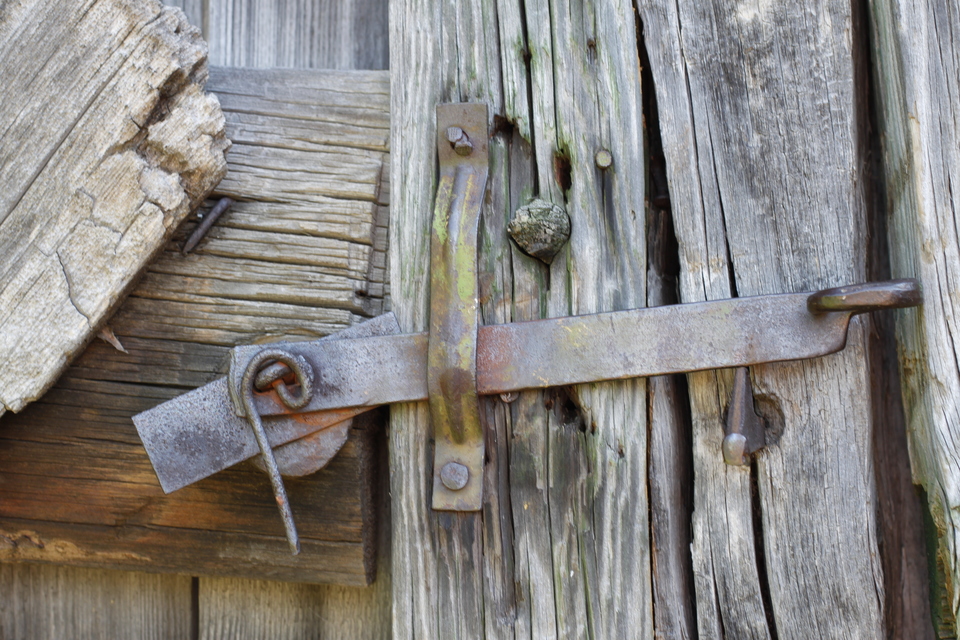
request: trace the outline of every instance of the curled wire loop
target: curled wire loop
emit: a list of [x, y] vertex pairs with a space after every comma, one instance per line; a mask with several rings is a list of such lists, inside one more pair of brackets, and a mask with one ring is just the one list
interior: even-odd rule
[[[310, 402], [313, 393], [314, 373], [312, 368], [304, 358], [281, 349], [266, 347], [251, 358], [247, 364], [240, 382], [239, 394], [244, 406], [246, 417], [254, 432], [274, 493], [283, 522], [290, 549], [295, 556], [301, 551], [298, 535], [287, 495], [278, 466], [255, 403], [254, 396], [255, 386], [272, 384], [283, 405], [293, 410], [303, 408]], [[282, 382], [282, 378], [288, 373], [285, 368], [273, 367], [273, 372], [264, 379], [257, 380], [257, 376], [267, 363], [283, 363], [295, 376], [300, 390], [295, 395], [290, 387]]]

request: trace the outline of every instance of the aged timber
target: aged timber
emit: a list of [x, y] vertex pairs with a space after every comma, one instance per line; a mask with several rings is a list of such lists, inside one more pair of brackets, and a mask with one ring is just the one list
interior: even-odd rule
[[[957, 311], [960, 300], [960, 240], [956, 232], [958, 220], [956, 186], [960, 180], [960, 92], [958, 46], [960, 15], [955, 4], [926, 4], [909, 0], [869, 1], [869, 9], [874, 51], [879, 137], [882, 142], [883, 173], [888, 219], [891, 271], [919, 278], [930, 293], [924, 313], [905, 314], [897, 320], [899, 359], [910, 440], [911, 477], [925, 489], [932, 521], [926, 534], [938, 538], [932, 558], [933, 591], [930, 598], [938, 637], [956, 637], [960, 632], [957, 621], [960, 616], [958, 549], [960, 545], [960, 474], [957, 463], [960, 458], [960, 372], [957, 368]], [[927, 609], [907, 594], [901, 615], [906, 625]]]
[[[382, 301], [369, 293], [383, 290], [376, 263], [386, 252], [379, 228], [388, 140], [387, 79], [384, 73], [252, 71], [213, 69], [209, 86], [219, 95], [234, 145], [229, 157], [229, 170], [214, 196], [229, 196], [237, 202], [188, 257], [178, 251], [192, 224], [178, 232], [110, 323], [126, 354], [101, 341], [94, 342], [51, 392], [19, 415], [4, 416], [0, 433], [0, 464], [4, 480], [4, 498], [0, 503], [0, 559], [250, 577], [362, 585], [373, 579], [375, 435], [374, 424], [355, 424], [340, 455], [321, 474], [289, 482], [306, 553], [296, 562], [288, 555], [266, 477], [251, 467], [238, 468], [171, 498], [164, 497], [129, 419], [134, 414], [224, 373], [233, 344], [268, 338], [315, 338], [352, 325], [355, 319], [380, 312]], [[283, 244], [315, 248], [304, 253], [274, 251]]]
[[180, 12], [153, 1], [103, 0], [59, 5], [33, 1], [6, 5], [0, 11], [0, 68], [4, 69], [0, 118], [0, 175], [4, 176], [0, 204], [0, 413], [19, 410], [42, 394], [109, 317], [149, 260], [161, 249], [174, 230], [222, 178], [226, 170], [224, 124], [217, 100], [203, 91], [207, 75], [206, 50], [198, 31], [190, 26]]
[[[392, 165], [391, 280], [394, 309], [405, 333], [428, 329], [428, 230], [436, 180], [434, 122], [427, 116], [439, 102], [472, 101], [489, 104], [494, 122], [489, 187], [480, 222], [481, 325], [636, 308], [645, 304], [644, 161], [637, 32], [630, 2], [495, 2], [483, 0], [452, 3], [391, 2], [392, 156], [405, 159]], [[563, 637], [652, 637], [653, 629], [646, 478], [647, 416], [645, 381], [633, 380], [577, 387], [579, 413], [564, 396], [551, 392], [524, 392], [511, 405], [494, 398], [481, 399], [481, 414], [486, 424], [485, 502], [481, 514], [439, 514], [429, 511], [432, 461], [426, 404], [392, 405], [391, 418], [394, 638]], [[513, 246], [505, 228], [516, 210], [535, 197], [565, 206], [571, 222], [571, 239], [548, 267]], [[604, 148], [613, 156], [606, 172], [596, 166], [596, 154]]]

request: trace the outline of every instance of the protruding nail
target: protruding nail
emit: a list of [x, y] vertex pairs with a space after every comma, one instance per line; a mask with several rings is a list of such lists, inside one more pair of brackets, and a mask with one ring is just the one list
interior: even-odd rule
[[217, 220], [234, 202], [230, 197], [222, 197], [216, 204], [204, 217], [192, 233], [181, 249], [184, 256], [193, 250]]
[[454, 149], [455, 153], [462, 156], [467, 156], [471, 154], [473, 150], [473, 145], [466, 133], [459, 127], [453, 126], [447, 128], [446, 134], [448, 140]]

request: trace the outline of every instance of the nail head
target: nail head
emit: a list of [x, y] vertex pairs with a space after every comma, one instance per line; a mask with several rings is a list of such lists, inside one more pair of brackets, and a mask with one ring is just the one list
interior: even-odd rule
[[606, 149], [601, 149], [596, 153], [595, 158], [596, 166], [603, 170], [607, 169], [612, 166], [613, 160], [611, 152]]
[[441, 481], [446, 488], [452, 491], [458, 491], [462, 489], [467, 485], [469, 478], [469, 469], [463, 464], [456, 462], [448, 462], [442, 467], [440, 475]]

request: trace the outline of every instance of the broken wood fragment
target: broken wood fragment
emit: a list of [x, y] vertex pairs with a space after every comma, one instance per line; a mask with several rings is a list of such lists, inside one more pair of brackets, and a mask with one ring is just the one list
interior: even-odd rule
[[0, 412], [18, 411], [41, 395], [95, 333], [120, 301], [141, 270], [193, 208], [213, 189], [226, 172], [224, 122], [217, 100], [202, 90], [207, 76], [206, 47], [180, 11], [152, 2], [101, 0], [92, 4], [29, 2], [4, 5], [0, 29], [0, 67], [5, 70], [0, 96], [0, 175], [4, 175], [4, 189], [0, 196]]

